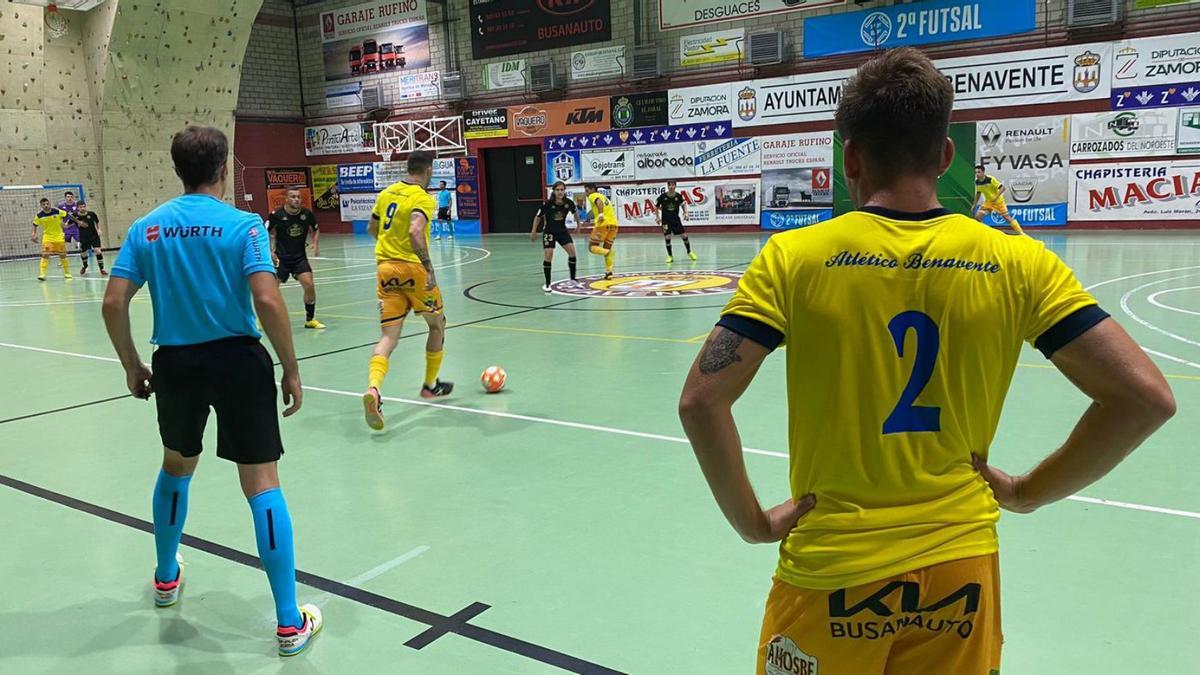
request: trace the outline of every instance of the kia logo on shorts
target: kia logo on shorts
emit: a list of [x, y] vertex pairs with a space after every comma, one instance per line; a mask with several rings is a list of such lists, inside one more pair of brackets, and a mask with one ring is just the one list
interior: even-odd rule
[[160, 236], [160, 225], [152, 225], [147, 228], [145, 234], [147, 242], [154, 242], [158, 240]]
[[578, 13], [586, 10], [594, 4], [595, 0], [537, 0], [537, 5], [544, 11], [550, 14], [564, 16]]

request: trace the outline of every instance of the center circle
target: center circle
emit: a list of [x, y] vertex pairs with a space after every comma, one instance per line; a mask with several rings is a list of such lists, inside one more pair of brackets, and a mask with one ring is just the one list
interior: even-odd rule
[[581, 277], [576, 280], [562, 280], [551, 285], [551, 291], [556, 294], [577, 297], [627, 298], [674, 298], [733, 293], [743, 273], [726, 271], [643, 271], [614, 274], [611, 279], [605, 279], [603, 275]]

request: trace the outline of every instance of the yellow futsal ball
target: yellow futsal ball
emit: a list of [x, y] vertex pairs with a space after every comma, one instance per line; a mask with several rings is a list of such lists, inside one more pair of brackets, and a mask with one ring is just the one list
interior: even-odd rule
[[484, 389], [488, 393], [496, 393], [500, 391], [504, 388], [507, 377], [505, 370], [498, 366], [490, 366], [482, 374], [481, 379], [481, 383]]

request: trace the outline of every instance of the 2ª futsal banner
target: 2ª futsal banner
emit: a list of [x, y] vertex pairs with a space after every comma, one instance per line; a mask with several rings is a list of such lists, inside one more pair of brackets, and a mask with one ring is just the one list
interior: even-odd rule
[[979, 39], [1030, 32], [1036, 29], [1035, 0], [930, 0], [922, 2], [884, 7], [806, 19], [804, 23], [804, 57], [809, 58], [887, 48]]
[[[1067, 224], [1068, 169], [1069, 161], [1068, 142], [1069, 117], [1059, 116], [984, 121], [976, 123], [976, 161], [984, 165], [987, 173], [999, 179], [1006, 188], [1005, 197], [1010, 212], [1022, 225], [1059, 226]], [[1000, 225], [1005, 221], [994, 214], [989, 224]]]

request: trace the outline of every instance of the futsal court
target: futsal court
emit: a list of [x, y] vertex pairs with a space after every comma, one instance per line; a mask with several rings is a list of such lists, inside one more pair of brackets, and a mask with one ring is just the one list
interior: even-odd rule
[[[436, 242], [432, 250], [450, 322], [442, 377], [458, 383], [452, 397], [432, 403], [419, 399], [425, 326], [410, 319], [384, 388], [387, 430], [374, 434], [364, 426], [360, 398], [378, 329], [371, 241], [364, 236], [326, 234], [315, 266], [321, 331], [304, 330], [299, 286], [285, 285], [305, 390], [303, 409], [282, 423], [286, 454], [279, 467], [295, 524], [300, 602], [317, 602], [328, 622], [314, 649], [296, 661], [274, 659], [272, 599], [255, 557], [254, 535], [233, 465], [215, 457], [212, 433], [194, 481], [184, 543], [189, 582], [178, 606], [156, 611], [149, 596], [155, 551], [149, 525], [151, 489], [161, 459], [153, 403], [131, 399], [99, 316], [104, 279], [35, 280], [36, 260], [0, 264], [0, 503], [5, 597], [0, 608], [0, 670], [6, 673], [144, 672], [647, 673], [736, 673], [749, 671], [777, 551], [741, 542], [715, 507], [678, 422], [676, 404], [683, 379], [728, 294], [651, 298], [643, 281], [637, 297], [582, 297], [541, 292], [541, 247], [520, 236], [488, 236]], [[1083, 494], [1030, 515], [1004, 514], [1000, 523], [1006, 674], [1096, 673], [1195, 674], [1200, 668], [1193, 616], [1200, 590], [1200, 504], [1196, 409], [1200, 401], [1200, 236], [1194, 233], [1036, 234], [1064, 259], [1168, 375], [1181, 412], [1123, 465]], [[1031, 347], [1021, 359], [991, 454], [994, 465], [1021, 472], [1062, 442], [1086, 405], [1084, 397]], [[763, 503], [776, 504], [788, 495], [783, 351], [772, 356], [735, 410], [751, 475]], [[672, 271], [739, 272], [751, 261], [766, 236], [696, 234], [697, 261], [671, 265]], [[625, 236], [618, 241], [617, 275], [666, 271], [661, 237]], [[148, 362], [152, 309], [143, 291], [133, 309], [134, 335]], [[490, 364], [506, 368], [509, 386], [497, 395], [484, 394], [477, 377]], [[580, 276], [603, 274], [601, 260], [582, 254]], [[554, 278], [565, 277], [566, 257], [558, 253]]]

